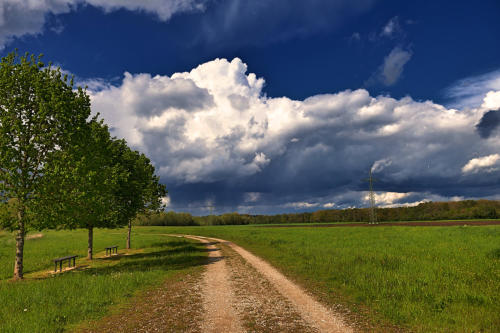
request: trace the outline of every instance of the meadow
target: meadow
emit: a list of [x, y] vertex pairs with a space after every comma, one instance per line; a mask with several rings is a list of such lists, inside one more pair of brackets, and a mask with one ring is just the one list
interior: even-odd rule
[[[399, 226], [314, 228], [310, 227], [279, 228], [251, 226], [174, 227], [134, 227], [133, 248], [126, 256], [103, 258], [105, 246], [119, 245], [122, 253], [126, 230], [95, 230], [95, 252], [97, 258], [91, 263], [86, 260], [86, 231], [43, 231], [43, 237], [35, 237], [27, 240], [25, 250], [26, 280], [21, 282], [10, 282], [13, 267], [14, 241], [12, 235], [0, 231], [0, 331], [17, 332], [54, 332], [70, 330], [80, 323], [98, 319], [124, 304], [133, 296], [161, 283], [195, 270], [202, 271], [206, 258], [206, 252], [200, 244], [187, 240], [168, 237], [168, 233], [192, 234], [217, 237], [233, 241], [265, 259], [323, 301], [331, 305], [342, 304], [342, 309], [349, 309], [348, 317], [367, 322], [368, 331], [384, 331], [394, 327], [417, 332], [500, 332], [500, 226], [404, 227]], [[55, 275], [51, 274], [53, 258], [77, 253], [79, 269]]]
[[[87, 234], [85, 230], [64, 231], [44, 231], [41, 237], [36, 237], [26, 240], [25, 253], [25, 280], [20, 282], [11, 282], [15, 249], [13, 235], [0, 231], [0, 320], [0, 332], [61, 332], [76, 327], [79, 323], [97, 319], [107, 314], [121, 304], [125, 304], [133, 296], [169, 279], [175, 279], [194, 270], [201, 270], [206, 260], [206, 252], [200, 244], [188, 240], [145, 234], [133, 236], [132, 248], [125, 256], [123, 248], [126, 235], [125, 229], [108, 230], [96, 229], [94, 236], [94, 250], [97, 258], [91, 262], [85, 259], [86, 251]], [[79, 256], [77, 263], [78, 269], [54, 275], [52, 259], [74, 253]], [[117, 244], [122, 255], [104, 259], [104, 247]]]
[[368, 320], [376, 327], [395, 326], [417, 332], [500, 332], [500, 226], [408, 227], [378, 227], [374, 228], [352, 227], [320, 228], [264, 228], [256, 226], [215, 226], [211, 227], [140, 227], [140, 233], [185, 233], [217, 237], [233, 241], [265, 259], [324, 301], [333, 305], [340, 303]]

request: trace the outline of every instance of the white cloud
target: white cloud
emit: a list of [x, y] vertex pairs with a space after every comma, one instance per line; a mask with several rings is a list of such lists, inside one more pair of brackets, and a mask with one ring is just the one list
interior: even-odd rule
[[322, 205], [324, 208], [330, 208], [330, 209], [334, 207], [335, 205], [335, 203], [331, 202], [329, 202]]
[[[477, 134], [476, 125], [485, 113], [482, 108], [457, 111], [429, 101], [418, 102], [406, 97], [398, 100], [385, 96], [373, 97], [364, 89], [312, 96], [303, 100], [294, 100], [286, 97], [270, 98], [263, 93], [265, 80], [247, 72], [247, 67], [239, 58], [230, 61], [218, 59], [202, 64], [188, 72], [174, 74], [170, 76], [152, 76], [148, 74], [126, 74], [118, 86], [109, 85], [91, 94], [93, 112], [99, 112], [111, 127], [114, 135], [125, 138], [132, 146], [148, 155], [154, 163], [162, 179], [169, 187], [218, 182], [225, 189], [239, 187], [241, 203], [250, 198], [243, 193], [252, 192], [269, 193], [258, 197], [256, 203], [274, 198], [272, 193], [295, 193], [295, 197], [282, 197], [280, 202], [316, 204], [320, 206], [334, 201], [339, 208], [346, 202], [360, 202], [364, 193], [358, 188], [361, 180], [372, 165], [385, 185], [406, 186], [404, 190], [385, 188], [388, 193], [412, 192], [411, 187], [426, 181], [426, 191], [461, 191], [457, 185], [462, 177], [469, 179], [461, 168], [472, 159], [497, 153], [500, 137], [491, 136], [486, 140]], [[357, 188], [346, 200], [336, 195]], [[400, 200], [420, 201], [425, 197], [413, 195]], [[318, 200], [302, 197], [300, 193], [311, 195], [317, 191]], [[489, 183], [493, 174], [486, 174], [480, 181]], [[470, 186], [481, 186], [476, 179]], [[391, 202], [386, 194], [383, 202]], [[447, 197], [459, 194], [443, 193]]]
[[162, 204], [166, 207], [169, 207], [171, 203], [171, 200], [169, 196], [168, 195], [164, 197], [161, 200]]
[[[102, 9], [107, 12], [123, 9], [148, 13], [154, 15], [163, 21], [169, 20], [174, 13], [193, 11], [199, 11], [204, 9], [206, 3], [210, 0], [150, 0], [146, 1], [126, 0], [36, 0], [32, 1], [18, 0], [0, 0], [0, 49], [2, 49], [8, 42], [14, 38], [29, 34], [34, 35], [41, 33], [46, 22], [46, 18], [48, 14], [58, 15], [72, 11], [77, 9], [79, 5], [91, 5]], [[50, 28], [59, 33], [63, 30], [61, 25]]]
[[396, 34], [402, 31], [401, 30], [401, 29], [398, 16], [394, 16], [396, 17], [391, 18], [388, 22], [383, 28], [380, 34], [381, 36], [388, 37], [392, 37]]
[[395, 47], [390, 53], [389, 55], [385, 57], [384, 62], [382, 66], [378, 75], [382, 83], [387, 86], [390, 86], [396, 83], [399, 79], [403, 71], [405, 64], [411, 59], [412, 55], [412, 51], [404, 50], [399, 47]]
[[[387, 192], [375, 192], [374, 195], [375, 197], [375, 201], [377, 205], [385, 205], [392, 204], [410, 195], [410, 193]], [[369, 201], [369, 193], [365, 193], [364, 198], [365, 201]]]
[[204, 10], [206, 5], [210, 0], [150, 0], [146, 1], [128, 0], [82, 0], [86, 3], [96, 7], [101, 8], [108, 12], [120, 9], [125, 9], [131, 11], [140, 11], [156, 15], [160, 20], [165, 21], [171, 18], [176, 13], [183, 12]]
[[487, 94], [492, 91], [500, 91], [500, 70], [497, 70], [477, 76], [473, 76], [466, 78], [460, 80], [449, 87], [444, 92], [445, 96], [450, 100], [450, 106], [455, 108], [476, 107], [481, 104], [481, 103]]
[[500, 158], [500, 154], [492, 154], [487, 156], [472, 159], [462, 168], [462, 172], [467, 173], [475, 173], [481, 171], [489, 171], [487, 172], [493, 171], [498, 169], [491, 167], [495, 166]]
[[373, 165], [371, 169], [373, 173], [382, 171], [383, 169], [391, 165], [392, 163], [393, 162], [389, 159], [380, 159], [382, 160], [377, 160]]
[[482, 107], [486, 109], [493, 110], [495, 110], [500, 109], [500, 91], [489, 91], [484, 98], [483, 101]]
[[249, 203], [258, 201], [261, 197], [261, 193], [257, 192], [248, 192], [246, 193], [245, 194], [245, 202], [249, 202]]
[[284, 207], [289, 207], [297, 209], [305, 209], [317, 207], [319, 206], [319, 203], [301, 202], [292, 202], [284, 205]]

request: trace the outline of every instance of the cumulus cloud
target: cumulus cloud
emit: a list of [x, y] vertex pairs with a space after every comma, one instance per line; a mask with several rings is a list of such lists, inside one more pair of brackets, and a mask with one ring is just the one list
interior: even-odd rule
[[385, 96], [372, 97], [363, 89], [311, 96], [301, 101], [285, 97], [271, 98], [264, 94], [265, 80], [252, 73], [248, 73], [246, 64], [236, 57], [232, 61], [218, 59], [202, 64], [188, 72], [176, 73], [170, 76], [152, 76], [148, 74], [125, 74], [121, 82], [91, 93], [93, 112], [99, 112], [111, 126], [114, 135], [126, 138], [130, 144], [148, 155], [155, 164], [163, 182], [168, 186], [172, 207], [205, 202], [210, 198], [216, 206], [229, 206], [231, 211], [242, 205], [254, 206], [302, 208], [321, 207], [333, 203], [339, 208], [366, 204], [363, 199], [368, 185], [363, 180], [371, 166], [378, 172], [375, 191], [400, 194], [385, 194], [384, 202], [404, 203], [421, 201], [428, 198], [477, 197], [494, 195], [491, 185], [498, 183], [498, 174], [494, 172], [485, 173], [479, 178], [469, 176], [477, 167], [466, 166], [479, 156], [489, 156], [497, 152], [500, 138], [492, 135], [486, 140], [477, 134], [477, 126], [487, 111], [481, 107], [459, 111], [429, 101], [419, 102], [408, 97], [397, 99]]
[[[178, 12], [199, 11], [204, 9], [206, 4], [210, 0], [150, 0], [146, 1], [124, 0], [40, 0], [34, 1], [2, 0], [0, 3], [0, 50], [13, 38], [29, 34], [38, 34], [42, 32], [48, 15], [57, 15], [67, 13], [76, 9], [81, 5], [91, 5], [101, 9], [107, 12], [123, 9], [133, 11], [139, 11], [155, 15], [158, 19], [165, 21], [171, 18], [171, 16]], [[50, 29], [60, 33], [63, 27], [59, 25]]]
[[493, 154], [486, 156], [472, 159], [462, 168], [462, 172], [467, 173], [476, 173], [480, 171], [485, 171], [489, 172], [499, 170], [496, 168], [492, 168], [496, 165], [500, 158], [500, 154]]
[[35, 1], [4, 0], [0, 2], [0, 49], [2, 49], [8, 41], [14, 37], [21, 36], [27, 34], [35, 34], [40, 33], [45, 23], [45, 18], [48, 13], [57, 14], [67, 13], [74, 7], [74, 1], [70, 0]]
[[476, 126], [477, 131], [482, 138], [488, 138], [494, 134], [500, 125], [500, 109], [495, 111], [489, 111], [484, 114], [480, 121]]
[[[401, 200], [402, 199], [409, 196], [411, 194], [409, 193], [387, 192], [381, 192], [379, 193], [374, 193], [375, 199], [376, 204], [384, 206], [385, 205], [389, 205]], [[365, 201], [369, 201], [369, 197], [368, 192], [365, 196]]]
[[488, 109], [493, 110], [491, 109], [496, 109], [500, 108], [500, 91], [489, 91], [484, 98], [483, 101], [482, 107]]

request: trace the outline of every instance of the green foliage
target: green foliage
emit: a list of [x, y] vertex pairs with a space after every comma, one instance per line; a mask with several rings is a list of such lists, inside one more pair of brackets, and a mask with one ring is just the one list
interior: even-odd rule
[[145, 214], [140, 214], [134, 219], [133, 224], [139, 226], [192, 226], [197, 225], [192, 215], [188, 213], [178, 213], [171, 211], [167, 212], [157, 212]]
[[[273, 215], [255, 215], [232, 213], [228, 213], [220, 215], [194, 216], [188, 213], [165, 212], [149, 215], [141, 215], [133, 223], [137, 225], [148, 226], [186, 226], [197, 225], [201, 226], [216, 225], [275, 224], [300, 223], [347, 222], [364, 222], [369, 221], [369, 208], [350, 208], [349, 209], [321, 210], [313, 212], [294, 213]], [[455, 202], [426, 202], [413, 207], [381, 208], [377, 209], [377, 218], [379, 222], [392, 221], [420, 221], [443, 220], [478, 219], [497, 219], [500, 215], [500, 201], [482, 200], [468, 200]]]
[[115, 194], [116, 198], [116, 205], [115, 210], [118, 210], [121, 218], [125, 224], [137, 216], [138, 213], [143, 213], [147, 211], [155, 211], [161, 208], [161, 200], [167, 193], [164, 185], [159, 183], [159, 177], [155, 175], [155, 169], [150, 160], [143, 154], [130, 149], [126, 144], [124, 140], [114, 140], [113, 145], [114, 151], [112, 155], [114, 161], [118, 163], [127, 173], [127, 178], [119, 179]]
[[[52, 155], [58, 151], [67, 147], [68, 143], [73, 141], [73, 137], [78, 135], [78, 129], [82, 127], [90, 113], [90, 101], [86, 93], [80, 88], [74, 91], [72, 81], [68, 82], [67, 77], [62, 75], [59, 69], [54, 69], [50, 66], [45, 67], [40, 58], [27, 54], [19, 57], [15, 52], [1, 59], [0, 69], [0, 201], [4, 202], [14, 198], [17, 200], [22, 226], [29, 221], [34, 221], [37, 211], [32, 208], [33, 200], [42, 192], [41, 183], [45, 176], [45, 172]], [[12, 229], [19, 229], [18, 225], [7, 224], [3, 226]]]
[[3, 229], [11, 230], [15, 229], [15, 227], [17, 220], [17, 215], [16, 217], [17, 209], [17, 201], [14, 197], [6, 202], [0, 202], [0, 230]]
[[[129, 255], [109, 259], [97, 258], [86, 270], [72, 271], [41, 279], [30, 279], [29, 273], [44, 269], [49, 270], [53, 269], [52, 259], [69, 254], [78, 254], [80, 258], [85, 256], [86, 230], [64, 231], [43, 231], [43, 237], [26, 241], [26, 269], [28, 275], [23, 283], [14, 284], [7, 280], [12, 270], [10, 255], [14, 246], [11, 237], [3, 237], [0, 233], [0, 298], [2, 302], [0, 309], [0, 332], [58, 332], [67, 331], [80, 322], [86, 322], [109, 314], [110, 309], [127, 301], [131, 296], [152, 286], [159, 285], [170, 279], [177, 279], [185, 274], [190, 274], [206, 262], [206, 253], [203, 245], [193, 241], [154, 235], [137, 235], [134, 243], [136, 248], [141, 248], [141, 252], [133, 250]], [[123, 248], [126, 230], [117, 230], [112, 233], [106, 230], [97, 229], [95, 235], [96, 240], [95, 245], [104, 255], [104, 247], [114, 243]]]
[[44, 192], [37, 202], [37, 210], [43, 213], [44, 226], [52, 228], [66, 228], [115, 227], [124, 225], [116, 194], [120, 188], [120, 184], [127, 182], [128, 178], [128, 171], [116, 157], [115, 141], [111, 137], [106, 125], [94, 118], [85, 125], [78, 142], [76, 142], [66, 150], [61, 150], [55, 153], [46, 174], [44, 185]]
[[217, 215], [203, 216], [200, 217], [194, 216], [188, 213], [177, 213], [173, 211], [167, 212], [158, 212], [151, 214], [143, 214], [138, 216], [134, 221], [134, 225], [145, 226], [183, 226], [206, 225], [244, 225], [252, 223], [252, 217], [244, 214], [238, 214], [237, 212], [224, 214], [216, 216]]
[[298, 281], [308, 290], [333, 306], [342, 303], [355, 312], [368, 310], [368, 316], [375, 323], [388, 322], [414, 332], [500, 332], [500, 326], [500, 250], [500, 226], [470, 227], [398, 227], [274, 228], [262, 228], [255, 226], [240, 226], [218, 227], [169, 227], [144, 229], [140, 232], [191, 234], [216, 237], [232, 241], [267, 260], [287, 275]]

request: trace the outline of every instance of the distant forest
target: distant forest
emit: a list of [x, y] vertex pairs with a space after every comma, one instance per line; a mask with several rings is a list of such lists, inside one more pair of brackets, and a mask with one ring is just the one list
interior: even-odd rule
[[[369, 222], [369, 208], [350, 208], [348, 209], [341, 209], [319, 210], [314, 212], [294, 213], [271, 215], [254, 215], [234, 213], [228, 213], [220, 215], [194, 216], [188, 213], [162, 212], [139, 216], [134, 220], [135, 225], [152, 226], [185, 226], [208, 225], [235, 225], [258, 224], [311, 223], [352, 222]], [[500, 215], [500, 201], [482, 200], [467, 200], [454, 202], [426, 202], [412, 207], [376, 208], [377, 221], [381, 222], [394, 221], [445, 220], [478, 219], [497, 219]]]

